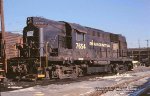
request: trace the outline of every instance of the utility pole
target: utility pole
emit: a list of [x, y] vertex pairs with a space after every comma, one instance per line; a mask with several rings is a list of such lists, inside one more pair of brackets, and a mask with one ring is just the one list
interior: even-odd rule
[[5, 31], [4, 21], [4, 17], [3, 6], [3, 0], [0, 0], [0, 14], [1, 26], [1, 35], [2, 43], [4, 44]]
[[150, 40], [146, 40], [147, 44], [147, 49], [149, 46], [149, 42]]
[[1, 29], [2, 35], [2, 39], [4, 39], [5, 28], [4, 23], [4, 18], [3, 5], [3, 0], [0, 0], [0, 12], [1, 24]]
[[46, 69], [48, 66], [48, 46], [49, 42], [46, 42], [46, 47], [45, 45], [46, 49], [45, 47], [46, 51]]
[[140, 57], [141, 59], [141, 53], [140, 44], [140, 40], [138, 40], [139, 50], [139, 59], [138, 57], [139, 61], [140, 62], [141, 62]]
[[0, 58], [1, 56], [0, 61], [0, 96], [1, 96], [1, 87], [3, 86], [1, 86], [5, 77], [6, 73], [5, 75], [7, 69], [7, 65], [5, 51], [5, 37], [4, 39], [5, 35], [5, 32], [4, 19], [3, 4], [3, 0], [0, 0], [0, 22], [1, 26], [0, 41], [0, 47], [1, 45], [0, 50], [1, 55]]
[[0, 0], [0, 14], [1, 28], [1, 48], [2, 58], [1, 58], [5, 68], [5, 72], [7, 73], [7, 62], [6, 57], [7, 59], [5, 52], [5, 28], [4, 19], [4, 15], [3, 2], [4, 4], [3, 0]]
[[150, 62], [149, 61], [150, 61], [149, 58], [150, 60], [149, 56], [150, 58], [149, 54], [150, 56], [149, 51], [149, 42], [150, 40], [146, 40], [147, 44], [147, 53], [148, 57], [147, 55], [148, 60], [148, 66]]

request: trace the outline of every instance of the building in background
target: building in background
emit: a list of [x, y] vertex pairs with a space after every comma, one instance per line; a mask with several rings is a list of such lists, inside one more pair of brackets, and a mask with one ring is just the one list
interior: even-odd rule
[[22, 35], [17, 33], [6, 32], [5, 34], [5, 38], [6, 50], [5, 48], [6, 52], [7, 59], [14, 57], [15, 57], [19, 56], [19, 52], [17, 48], [16, 49], [16, 44], [22, 44], [23, 42]]
[[149, 47], [147, 48], [129, 48], [128, 51], [128, 56], [134, 60], [134, 61], [138, 61], [142, 63], [142, 62], [147, 63], [149, 63], [150, 59], [149, 61], [150, 57], [150, 48]]

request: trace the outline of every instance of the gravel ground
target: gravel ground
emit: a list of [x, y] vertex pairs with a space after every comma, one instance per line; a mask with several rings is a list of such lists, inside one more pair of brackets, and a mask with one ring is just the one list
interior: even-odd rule
[[[76, 80], [65, 82], [66, 81], [59, 83], [53, 83], [52, 81], [48, 81], [49, 83], [50, 84], [43, 82], [41, 83], [45, 83], [44, 86], [35, 84], [37, 85], [36, 86], [20, 89], [23, 86], [11, 86], [11, 89], [19, 89], [17, 90], [16, 90], [4, 92], [1, 93], [2, 96], [41, 96], [90, 96], [88, 95], [94, 96], [98, 96], [97, 94], [93, 94], [103, 89], [105, 89], [110, 90], [106, 93], [101, 96], [135, 96], [132, 94], [136, 94], [143, 88], [142, 85], [144, 86], [145, 83], [149, 81], [150, 78], [148, 77], [143, 78], [134, 82], [132, 82], [129, 84], [123, 84], [125, 85], [121, 87], [111, 91], [111, 86], [121, 83], [125, 81], [134, 79], [138, 77], [146, 75], [150, 75], [150, 69], [149, 67], [145, 67], [141, 66], [140, 67], [134, 68], [134, 70], [126, 73], [109, 76], [96, 75], [89, 78], [84, 77], [83, 76], [84, 80]], [[25, 86], [29, 86], [31, 85], [27, 85]]]
[[123, 86], [120, 88], [118, 88], [112, 91], [108, 91], [107, 93], [100, 95], [103, 96], [138, 96], [140, 92], [142, 92], [145, 87], [146, 85], [147, 87], [146, 83], [147, 85], [149, 81], [150, 83], [149, 77], [147, 77], [142, 79], [141, 79], [137, 81], [133, 82]]

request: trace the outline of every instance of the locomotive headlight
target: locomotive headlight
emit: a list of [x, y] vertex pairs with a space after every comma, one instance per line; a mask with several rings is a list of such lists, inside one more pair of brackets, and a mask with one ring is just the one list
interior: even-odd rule
[[28, 31], [27, 34], [27, 36], [33, 36], [33, 31]]

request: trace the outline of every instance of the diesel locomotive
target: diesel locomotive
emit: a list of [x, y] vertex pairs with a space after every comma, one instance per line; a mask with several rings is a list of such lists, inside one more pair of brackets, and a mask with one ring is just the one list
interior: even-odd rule
[[26, 22], [26, 26], [23, 30], [23, 44], [16, 44], [17, 49], [20, 54], [18, 57], [12, 58], [8, 60], [8, 71], [9, 77], [18, 78], [16, 77], [23, 78], [57, 78], [61, 79], [66, 78], [76, 78], [79, 76], [83, 76], [87, 74], [97, 73], [104, 72], [112, 72], [116, 73], [122, 70], [127, 71], [133, 69], [132, 60], [127, 57], [127, 45], [126, 38], [120, 34], [116, 34], [93, 28], [82, 26], [75, 23], [71, 23], [63, 21], [55, 21], [40, 17], [28, 17]]

